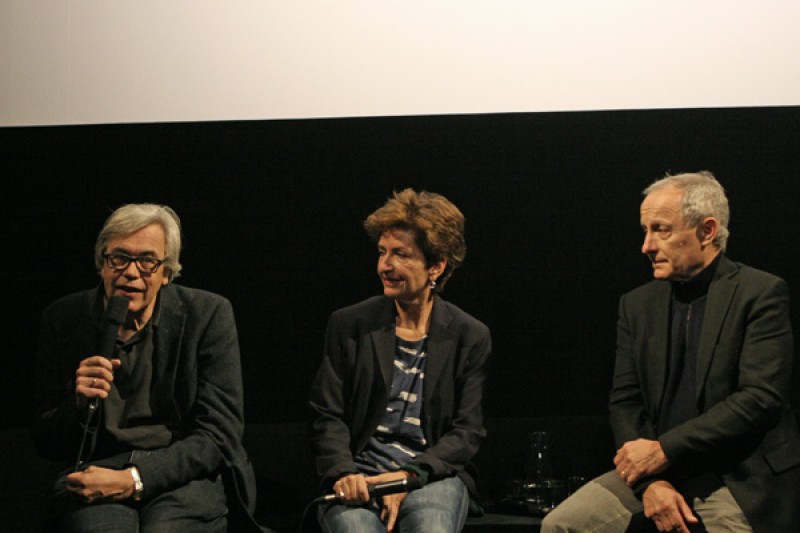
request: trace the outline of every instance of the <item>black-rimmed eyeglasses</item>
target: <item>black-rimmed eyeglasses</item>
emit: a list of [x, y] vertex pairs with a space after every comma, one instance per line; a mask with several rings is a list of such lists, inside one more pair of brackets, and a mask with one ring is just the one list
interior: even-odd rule
[[125, 270], [133, 260], [140, 272], [147, 273], [154, 273], [165, 261], [149, 256], [132, 256], [117, 252], [110, 253], [105, 253], [104, 257], [108, 266], [112, 269], [117, 270]]

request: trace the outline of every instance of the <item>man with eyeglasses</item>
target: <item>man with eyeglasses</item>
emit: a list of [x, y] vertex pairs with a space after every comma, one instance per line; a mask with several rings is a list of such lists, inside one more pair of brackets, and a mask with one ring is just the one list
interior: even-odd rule
[[[50, 493], [45, 527], [46, 531], [103, 532], [191, 531], [195, 532], [262, 531], [251, 517], [255, 502], [255, 478], [241, 440], [243, 431], [242, 384], [238, 341], [232, 306], [225, 297], [171, 283], [180, 273], [181, 226], [177, 214], [167, 206], [152, 204], [128, 204], [114, 211], [105, 223], [96, 241], [95, 260], [102, 282], [99, 287], [67, 296], [50, 305], [43, 313], [37, 367], [36, 419], [31, 430], [40, 455], [76, 464], [59, 476]], [[109, 300], [123, 296], [120, 322], [112, 354], [98, 354], [98, 341], [109, 324], [103, 320]]]

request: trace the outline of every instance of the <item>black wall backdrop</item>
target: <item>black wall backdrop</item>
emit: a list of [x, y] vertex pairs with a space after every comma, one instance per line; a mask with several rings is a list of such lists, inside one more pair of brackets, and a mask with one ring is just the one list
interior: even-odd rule
[[800, 164], [800, 107], [507, 114], [12, 128], [0, 129], [3, 202], [4, 361], [1, 422], [3, 427], [25, 426], [29, 420], [38, 319], [46, 304], [64, 294], [93, 286], [99, 280], [93, 266], [93, 243], [109, 211], [125, 203], [151, 201], [174, 206], [185, 225], [184, 284], [221, 293], [231, 299], [236, 311], [245, 372], [246, 417], [252, 422], [302, 421], [310, 382], [321, 354], [326, 317], [335, 309], [380, 292], [373, 247], [360, 223], [396, 189], [411, 187], [442, 193], [459, 206], [467, 218], [467, 260], [448, 285], [444, 296], [487, 323], [493, 332], [494, 356], [486, 404], [488, 416], [530, 416], [605, 413], [614, 355], [616, 310], [619, 295], [650, 279], [650, 267], [640, 252], [639, 206], [642, 188], [666, 172], [713, 170], [728, 191], [732, 209], [730, 257], [785, 277], [793, 292], [795, 328], [800, 307], [800, 238], [797, 231]]

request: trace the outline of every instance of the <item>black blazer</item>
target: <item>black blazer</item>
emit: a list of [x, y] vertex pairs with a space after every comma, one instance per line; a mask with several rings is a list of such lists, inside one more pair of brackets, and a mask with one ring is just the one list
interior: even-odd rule
[[[225, 480], [228, 499], [232, 520], [243, 519], [248, 526], [256, 526], [251, 518], [255, 505], [255, 476], [241, 441], [244, 428], [243, 413], [243, 396], [238, 339], [232, 306], [227, 299], [213, 293], [171, 284], [159, 291], [159, 320], [153, 327], [153, 398], [170, 406], [178, 423], [172, 428], [173, 442], [166, 447], [137, 455], [135, 461], [144, 482], [144, 496], [161, 493], [196, 479], [222, 473]], [[32, 425], [32, 434], [39, 453], [45, 457], [74, 463], [82, 432], [74, 395], [74, 375], [80, 361], [96, 352], [101, 326], [101, 311], [98, 306], [99, 290], [94, 289], [67, 296], [50, 305], [43, 313], [37, 364], [37, 416]]]
[[[316, 466], [324, 487], [328, 487], [344, 474], [358, 471], [352, 458], [364, 448], [385, 411], [392, 379], [395, 354], [395, 302], [384, 296], [376, 296], [333, 313], [328, 322], [323, 358], [313, 383], [310, 403], [315, 416], [311, 428], [312, 444], [316, 458]], [[459, 475], [474, 494], [475, 482], [470, 462], [485, 436], [482, 403], [487, 361], [491, 352], [490, 331], [483, 323], [437, 296], [434, 303], [429, 333], [423, 393], [422, 427], [430, 447], [413, 462], [431, 471], [430, 480]]]
[[[665, 281], [653, 281], [623, 296], [619, 305], [616, 363], [610, 401], [611, 423], [617, 445], [639, 438], [658, 439], [671, 465], [691, 475], [711, 470], [721, 476], [756, 532], [800, 531], [800, 435], [789, 403], [793, 358], [793, 339], [790, 321], [788, 288], [782, 278], [733, 262], [723, 256], [710, 285], [698, 350], [696, 392], [698, 416], [660, 435], [655, 430], [665, 385], [668, 356], [671, 285]], [[668, 470], [662, 476], [679, 483]]]

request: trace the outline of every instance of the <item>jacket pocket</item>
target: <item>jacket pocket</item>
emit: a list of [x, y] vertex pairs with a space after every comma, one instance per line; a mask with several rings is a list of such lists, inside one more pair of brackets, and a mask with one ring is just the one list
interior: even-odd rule
[[796, 467], [800, 465], [800, 438], [793, 438], [768, 451], [764, 454], [764, 458], [774, 474], [779, 474]]

